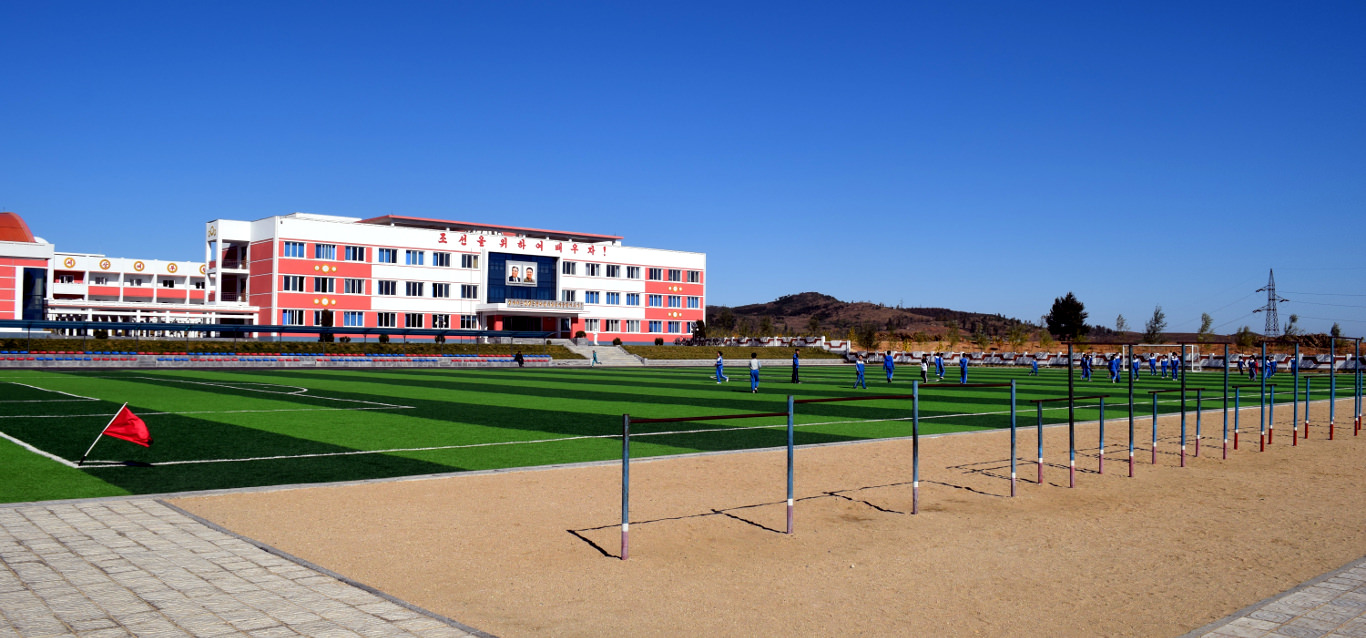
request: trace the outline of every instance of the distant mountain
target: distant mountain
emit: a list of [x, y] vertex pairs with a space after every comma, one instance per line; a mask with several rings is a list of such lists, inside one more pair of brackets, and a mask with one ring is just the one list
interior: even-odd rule
[[[709, 307], [706, 319], [710, 336], [720, 336], [712, 328], [723, 332], [734, 331], [744, 334], [808, 335], [823, 334], [835, 339], [844, 338], [851, 329], [875, 326], [881, 332], [909, 336], [917, 332], [932, 338], [946, 335], [954, 324], [965, 339], [980, 329], [991, 337], [1004, 336], [1010, 328], [1026, 322], [996, 314], [976, 313], [936, 307], [896, 307], [868, 302], [846, 302], [829, 295], [816, 292], [804, 292], [797, 294], [784, 296], [769, 302], [732, 307], [720, 306]], [[771, 329], [764, 330], [766, 319]]]

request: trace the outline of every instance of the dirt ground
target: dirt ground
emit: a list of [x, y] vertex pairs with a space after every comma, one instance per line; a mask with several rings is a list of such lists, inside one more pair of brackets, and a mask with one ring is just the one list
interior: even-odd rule
[[740, 635], [1176, 636], [1366, 555], [1366, 434], [1353, 437], [1350, 399], [1340, 403], [1336, 441], [1327, 441], [1326, 402], [1315, 405], [1309, 440], [1291, 446], [1289, 406], [1279, 406], [1273, 444], [1259, 453], [1256, 408], [1243, 412], [1240, 448], [1221, 461], [1222, 416], [1207, 412], [1200, 458], [1189, 443], [1186, 468], [1179, 467], [1178, 419], [1160, 421], [1157, 465], [1150, 464], [1151, 419], [1137, 421], [1136, 477], [1127, 478], [1127, 419], [1108, 422], [1105, 472], [1097, 474], [1096, 425], [1079, 426], [1076, 488], [1068, 489], [1066, 426], [1045, 428], [1045, 484], [1035, 483], [1035, 430], [1020, 429], [1018, 498], [1009, 498], [1009, 433], [996, 431], [922, 439], [920, 512], [911, 516], [911, 441], [897, 440], [797, 450], [796, 534], [779, 533], [785, 526], [785, 455], [781, 450], [633, 462], [630, 561], [619, 561], [620, 465], [530, 471], [180, 499], [175, 504], [232, 529], [466, 624], [500, 636]]

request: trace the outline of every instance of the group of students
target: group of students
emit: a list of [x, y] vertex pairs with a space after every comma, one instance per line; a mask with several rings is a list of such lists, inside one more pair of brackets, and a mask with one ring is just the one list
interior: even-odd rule
[[[749, 365], [751, 392], [757, 392], [761, 365], [756, 353], [752, 352]], [[717, 351], [714, 374], [711, 378], [718, 384], [730, 381], [729, 377], [724, 373], [725, 360], [723, 352]], [[865, 366], [865, 357], [861, 354], [856, 357], [855, 366], [856, 376], [853, 387], [866, 389]], [[887, 351], [883, 359], [883, 366], [887, 384], [892, 383], [896, 366], [892, 351]], [[800, 350], [794, 349], [792, 360], [792, 370], [791, 383], [800, 384]], [[937, 379], [941, 381], [946, 373], [942, 355], [935, 353], [932, 358], [934, 363]], [[964, 355], [959, 362], [961, 383], [967, 383], [969, 359]], [[929, 359], [921, 358], [920, 369], [922, 382], [929, 382]]]
[[[1273, 376], [1277, 371], [1278, 363], [1276, 359], [1270, 357], [1266, 357], [1264, 362], [1261, 357], [1252, 357], [1246, 362], [1247, 374], [1250, 380], [1256, 380], [1259, 374], [1267, 378]], [[1241, 356], [1237, 360], [1238, 371], [1240, 375], [1244, 373], [1245, 362]], [[1296, 359], [1292, 358], [1290, 365], [1292, 374], [1297, 371], [1298, 363]]]

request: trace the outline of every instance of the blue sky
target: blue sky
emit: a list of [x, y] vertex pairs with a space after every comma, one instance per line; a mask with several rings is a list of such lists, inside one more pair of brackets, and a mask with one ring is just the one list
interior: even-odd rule
[[1118, 313], [1138, 327], [1162, 304], [1172, 330], [1195, 330], [1204, 311], [1223, 332], [1262, 324], [1260, 287], [1273, 267], [1289, 314], [1314, 331], [1339, 321], [1347, 335], [1366, 334], [1366, 263], [1360, 258], [1366, 182], [1366, 2], [999, 3], [465, 2], [0, 2], [9, 60], [0, 70], [0, 208], [17, 212], [59, 249], [133, 257], [202, 259], [202, 222], [216, 218], [252, 219], [297, 211], [358, 216], [401, 214], [624, 235], [629, 244], [708, 253], [710, 303], [737, 305], [813, 289], [847, 300], [950, 307], [1037, 320], [1056, 297], [1073, 290], [1098, 324], [1112, 326]]

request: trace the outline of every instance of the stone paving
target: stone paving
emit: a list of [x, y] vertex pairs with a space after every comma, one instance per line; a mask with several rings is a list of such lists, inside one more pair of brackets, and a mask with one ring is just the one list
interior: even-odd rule
[[341, 579], [332, 573], [276, 554], [208, 525], [154, 499], [105, 499], [92, 501], [0, 507], [0, 638], [63, 636], [103, 637], [134, 636], [162, 637], [243, 635], [264, 638], [287, 636], [353, 637], [358, 636], [407, 636], [434, 638], [488, 635]]
[[1250, 606], [1226, 618], [1187, 634], [1185, 638], [1205, 637], [1220, 638], [1294, 637], [1299, 638], [1366, 638], [1366, 559], [1361, 559], [1338, 570], [1326, 574], [1278, 595]]

